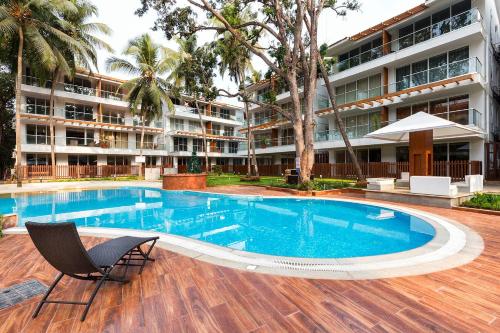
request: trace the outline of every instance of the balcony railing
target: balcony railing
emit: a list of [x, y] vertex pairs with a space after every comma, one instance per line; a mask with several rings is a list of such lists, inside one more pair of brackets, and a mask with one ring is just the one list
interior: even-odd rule
[[[165, 144], [150, 142], [144, 142], [143, 145], [143, 149], [146, 150], [164, 150], [166, 149], [166, 145]], [[136, 149], [140, 149], [140, 142], [137, 142], [136, 140]]]
[[377, 87], [370, 89], [358, 89], [342, 93], [336, 95], [336, 99], [337, 105], [352, 103], [366, 99], [375, 98], [383, 95], [387, 93], [395, 93], [399, 91], [424, 85], [468, 74], [477, 73], [482, 74], [482, 65], [478, 58], [471, 58], [457, 61], [440, 66], [435, 67], [408, 75], [404, 76], [397, 82], [384, 86]]
[[471, 108], [467, 109], [457, 110], [439, 113], [430, 113], [435, 116], [443, 118], [461, 125], [468, 126], [474, 126], [480, 128], [484, 128], [482, 114], [478, 110]]
[[[389, 53], [395, 52], [412, 46], [442, 35], [462, 28], [481, 21], [481, 15], [477, 8], [472, 8], [472, 9], [426, 27], [406, 36], [403, 36], [390, 42], [366, 51], [335, 64], [332, 69], [332, 74], [340, 72], [363, 64], [379, 58]], [[384, 55], [384, 50], [386, 51]]]
[[[387, 125], [391, 122], [376, 122], [372, 124], [366, 124], [354, 126], [347, 126], [345, 129], [349, 139], [356, 139], [361, 138], [367, 134], [379, 129]], [[339, 141], [343, 140], [340, 131], [337, 129], [333, 129], [333, 130], [317, 132], [315, 135], [315, 141], [318, 142], [335, 141]]]
[[[98, 96], [106, 99], [122, 101], [126, 99], [125, 95], [117, 92], [99, 90], [95, 88], [82, 86], [69, 83], [61, 82], [56, 83], [56, 90], [63, 91], [76, 94], [90, 96]], [[35, 77], [31, 76], [23, 76], [23, 84], [37, 87], [41, 87], [51, 89], [51, 81], [47, 81], [42, 85], [42, 81]]]
[[235, 116], [230, 114], [217, 112], [211, 112], [210, 115], [207, 115], [206, 110], [201, 109], [201, 110], [194, 108], [186, 106], [180, 106], [176, 105], [175, 108], [176, 108], [175, 112], [184, 112], [193, 114], [198, 115], [199, 111], [200, 111], [203, 116], [210, 117], [218, 118], [228, 120], [237, 121], [241, 121], [241, 119], [239, 119]]
[[432, 68], [405, 76], [399, 81], [389, 86], [389, 93], [423, 85], [471, 73], [482, 73], [482, 65], [478, 58], [471, 58], [453, 62], [448, 64]]
[[32, 134], [27, 134], [26, 136], [26, 140], [27, 144], [47, 145], [51, 144], [50, 143], [50, 137], [49, 135], [39, 134], [40, 135]]
[[102, 115], [102, 122], [104, 123], [111, 124], [124, 125], [125, 123], [125, 117], [120, 115]]

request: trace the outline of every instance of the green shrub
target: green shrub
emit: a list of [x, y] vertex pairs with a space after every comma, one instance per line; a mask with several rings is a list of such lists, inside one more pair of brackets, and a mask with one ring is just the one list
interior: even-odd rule
[[199, 174], [202, 172], [200, 160], [195, 151], [193, 151], [189, 161], [188, 162], [188, 167], [187, 172], [191, 174]]
[[461, 205], [466, 207], [483, 209], [500, 211], [500, 194], [481, 193], [477, 193], [475, 196], [468, 201], [465, 202]]
[[223, 166], [217, 165], [213, 165], [211, 169], [212, 169], [212, 173], [217, 174], [215, 175], [221, 176], [223, 172], [222, 167]]

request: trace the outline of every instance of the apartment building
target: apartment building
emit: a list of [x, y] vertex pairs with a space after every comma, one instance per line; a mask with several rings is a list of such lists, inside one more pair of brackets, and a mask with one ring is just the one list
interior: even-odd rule
[[[56, 84], [54, 117], [55, 129], [55, 152], [58, 177], [104, 176], [105, 166], [113, 166], [111, 173], [130, 174], [136, 172], [140, 154], [140, 143], [142, 124], [139, 118], [130, 113], [124, 91], [120, 90], [121, 80], [98, 74], [91, 74], [79, 71], [72, 80], [66, 77]], [[150, 168], [164, 166], [170, 168], [180, 168], [187, 163], [186, 157], [191, 155], [192, 151], [202, 152], [204, 148], [200, 141], [201, 126], [197, 112], [190, 100], [175, 101], [175, 111], [171, 111], [165, 106], [161, 117], [146, 124], [143, 149], [146, 166]], [[43, 83], [33, 76], [29, 68], [25, 68], [22, 83], [21, 131], [22, 141], [21, 147], [22, 155], [21, 165], [25, 166], [25, 177], [42, 177], [51, 176], [51, 169], [42, 167], [51, 165], [49, 121], [49, 109], [50, 83]], [[242, 139], [239, 129], [242, 124], [242, 111], [237, 107], [215, 102], [211, 103], [200, 102], [203, 123], [207, 130], [209, 138], [210, 164], [230, 165], [241, 163], [242, 158], [237, 155], [238, 144]]]
[[[499, 95], [497, 90], [500, 64], [498, 4], [493, 0], [428, 0], [420, 5], [357, 34], [329, 45], [328, 55], [337, 60], [331, 71], [329, 79], [335, 91], [337, 107], [343, 119], [352, 144], [361, 163], [408, 162], [408, 144], [363, 138], [365, 135], [389, 124], [421, 111], [464, 125], [480, 129], [481, 133], [434, 142], [434, 162], [470, 161], [480, 162], [484, 173], [499, 177], [500, 161], [499, 147], [500, 119]], [[290, 123], [270, 111], [255, 105], [250, 120], [255, 133], [259, 163], [263, 165], [294, 164], [295, 152], [293, 132]], [[318, 79], [318, 91], [315, 103], [316, 127], [315, 139], [316, 163], [349, 164], [350, 160], [335, 122], [324, 81]], [[250, 87], [257, 98], [263, 98], [272, 86], [272, 81], [265, 81]], [[289, 102], [289, 93], [280, 90], [277, 99], [278, 103], [286, 107]]]

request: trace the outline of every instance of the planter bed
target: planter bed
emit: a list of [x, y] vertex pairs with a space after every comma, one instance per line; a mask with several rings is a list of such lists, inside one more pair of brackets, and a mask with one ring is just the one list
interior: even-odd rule
[[200, 174], [179, 174], [163, 175], [162, 184], [162, 189], [167, 190], [202, 190], [206, 189], [207, 185], [207, 174], [204, 173]]

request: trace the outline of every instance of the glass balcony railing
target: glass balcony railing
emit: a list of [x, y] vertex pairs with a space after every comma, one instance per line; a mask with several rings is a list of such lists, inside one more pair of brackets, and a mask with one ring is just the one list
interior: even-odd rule
[[47, 106], [43, 105], [39, 105], [27, 104], [24, 109], [24, 113], [30, 114], [43, 115], [49, 115], [50, 112], [48, 104]]
[[68, 109], [65, 109], [61, 111], [63, 111], [65, 116], [65, 119], [73, 120], [92, 121], [96, 121], [97, 117], [94, 113], [93, 111], [89, 112], [85, 112], [72, 110]]
[[[345, 130], [349, 139], [356, 139], [361, 138], [370, 133], [381, 128], [391, 123], [389, 122], [375, 122], [370, 124], [368, 123], [362, 125], [350, 126], [346, 126]], [[337, 128], [332, 130], [319, 132], [315, 133], [315, 142], [335, 141], [339, 141], [343, 140], [340, 132]]]
[[444, 65], [431, 68], [430, 69], [404, 76], [397, 82], [389, 86], [389, 93], [411, 88], [435, 82], [452, 78], [471, 73], [478, 73], [482, 74], [482, 65], [478, 58], [470, 58], [449, 63]]
[[68, 136], [64, 137], [56, 137], [56, 145], [76, 146], [91, 147], [97, 147], [99, 146], [94, 138], [95, 137], [77, 137]]
[[216, 118], [235, 121], [241, 121], [241, 119], [239, 119], [234, 115], [223, 112], [211, 112], [210, 115], [207, 115], [206, 110], [201, 109], [201, 110], [187, 106], [183, 106], [177, 105], [175, 107], [175, 112], [184, 112], [197, 115], [200, 111], [203, 116]]
[[[165, 144], [150, 142], [144, 142], [143, 145], [143, 149], [148, 150], [164, 150], [166, 149], [166, 145]], [[136, 142], [136, 149], [140, 149], [140, 142]]]
[[49, 135], [41, 134], [27, 134], [26, 137], [26, 143], [29, 144], [45, 145], [49, 145], [50, 143], [50, 137]]
[[407, 35], [403, 36], [388, 43], [371, 49], [337, 63], [331, 68], [331, 74], [341, 72], [368, 62], [372, 61], [390, 53], [399, 51], [445, 34], [462, 28], [481, 21], [481, 15], [477, 8], [473, 8], [469, 10], [419, 30]]
[[[99, 90], [95, 88], [82, 86], [64, 82], [60, 82], [56, 84], [56, 90], [63, 91], [76, 94], [90, 96], [98, 96], [107, 99], [121, 101], [127, 100], [124, 94], [118, 92]], [[51, 89], [51, 81], [46, 81], [43, 84], [42, 81], [35, 77], [31, 76], [23, 76], [23, 84], [38, 87], [46, 88]]]
[[121, 115], [115, 115], [107, 114], [103, 114], [102, 117], [102, 121], [103, 123], [120, 125], [124, 125], [125, 123], [125, 117]]

